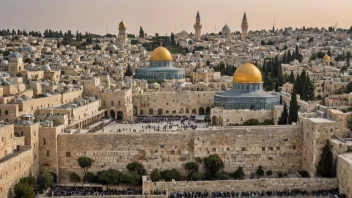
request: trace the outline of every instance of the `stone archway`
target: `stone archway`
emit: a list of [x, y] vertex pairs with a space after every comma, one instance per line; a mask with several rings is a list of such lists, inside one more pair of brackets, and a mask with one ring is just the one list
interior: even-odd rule
[[212, 119], [212, 124], [213, 126], [217, 126], [219, 123], [218, 122], [218, 118], [215, 116], [213, 116]]
[[251, 104], [253, 105], [250, 105], [250, 110], [255, 110], [255, 105]]
[[199, 110], [199, 115], [204, 115], [205, 113], [205, 111], [203, 107], [200, 107]]
[[160, 117], [163, 113], [163, 112], [162, 108], [159, 108], [158, 110], [158, 114]]
[[210, 115], [211, 111], [211, 109], [212, 108], [208, 107], [206, 109], [206, 115]]
[[118, 111], [117, 114], [117, 120], [123, 120], [123, 112], [122, 111]]
[[106, 110], [104, 113], [105, 118], [106, 117], [108, 117], [108, 112]]
[[149, 109], [149, 115], [153, 115], [153, 109]]
[[110, 110], [110, 118], [111, 116], [114, 120], [116, 118], [115, 115], [115, 111], [114, 110]]
[[192, 114], [197, 114], [197, 113], [196, 109], [192, 109]]

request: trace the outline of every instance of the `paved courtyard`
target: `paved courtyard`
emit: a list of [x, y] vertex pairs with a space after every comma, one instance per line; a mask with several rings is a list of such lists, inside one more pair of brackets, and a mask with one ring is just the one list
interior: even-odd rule
[[[135, 123], [131, 124], [119, 123], [114, 122], [107, 126], [106, 126], [101, 130], [96, 131], [96, 133], [107, 133], [128, 132], [157, 132], [174, 131], [195, 130], [204, 130], [209, 128], [207, 127], [209, 127], [207, 122], [201, 122], [187, 121], [189, 120], [184, 121], [184, 124], [181, 124], [181, 121], [177, 120], [179, 121], [173, 121], [153, 123]], [[197, 126], [196, 128], [194, 127]]]

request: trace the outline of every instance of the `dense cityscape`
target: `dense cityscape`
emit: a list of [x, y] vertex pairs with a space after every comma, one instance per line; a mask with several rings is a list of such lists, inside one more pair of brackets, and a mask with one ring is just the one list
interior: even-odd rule
[[149, 34], [140, 27], [139, 34], [128, 33], [128, 20], [116, 24], [116, 32], [100, 35], [88, 32], [54, 30], [48, 29], [44, 31], [6, 29], [0, 30], [0, 188], [0, 197], [19, 198], [49, 197], [76, 198], [87, 196], [112, 198], [117, 197], [226, 197], [352, 197], [352, 66], [352, 29], [343, 29], [333, 25], [328, 28], [304, 27], [276, 29], [275, 24], [268, 30], [250, 31], [250, 13], [244, 12], [241, 24], [233, 30], [225, 23], [220, 32], [202, 33], [201, 11], [195, 11], [193, 28], [195, 32], [173, 32], [169, 35]]

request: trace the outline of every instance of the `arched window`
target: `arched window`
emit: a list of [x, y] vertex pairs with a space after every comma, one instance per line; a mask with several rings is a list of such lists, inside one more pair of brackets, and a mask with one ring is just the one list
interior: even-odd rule
[[186, 109], [186, 113], [189, 113], [189, 109], [187, 107]]
[[46, 145], [46, 138], [43, 139], [43, 144]]
[[51, 156], [50, 155], [50, 151], [48, 149], [47, 151], [47, 157]]
[[114, 106], [114, 102], [115, 101], [111, 100], [111, 106]]
[[8, 115], [8, 110], [5, 110], [5, 114]]

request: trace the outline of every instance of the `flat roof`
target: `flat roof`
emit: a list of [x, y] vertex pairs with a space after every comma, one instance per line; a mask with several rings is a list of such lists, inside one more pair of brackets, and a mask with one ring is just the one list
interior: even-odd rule
[[352, 164], [352, 153], [343, 153], [345, 154], [343, 154], [338, 155], [349, 163]]
[[316, 123], [334, 123], [335, 121], [330, 120], [323, 118], [308, 118], [308, 120], [309, 120]]

